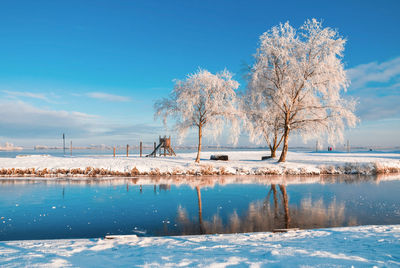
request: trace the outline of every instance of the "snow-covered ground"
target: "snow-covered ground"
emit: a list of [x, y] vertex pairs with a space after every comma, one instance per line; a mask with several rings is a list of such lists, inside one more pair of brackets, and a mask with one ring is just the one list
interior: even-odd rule
[[286, 163], [277, 163], [277, 159], [260, 160], [263, 155], [269, 155], [264, 151], [234, 151], [223, 153], [229, 155], [229, 161], [209, 161], [212, 152], [202, 152], [202, 159], [200, 164], [194, 163], [195, 153], [180, 154], [175, 157], [140, 158], [136, 155], [128, 157], [122, 156], [113, 157], [109, 156], [65, 157], [56, 157], [45, 155], [37, 155], [21, 156], [14, 158], [0, 158], [0, 175], [5, 176], [123, 176], [150, 175], [222, 175], [228, 174], [243, 175], [275, 175], [288, 174], [292, 175], [311, 174], [383, 174], [400, 172], [400, 153], [394, 153], [321, 153], [289, 152]]
[[267, 266], [292, 267], [325, 266], [356, 267], [400, 267], [400, 224], [389, 226], [368, 226], [296, 231], [284, 233], [258, 233], [167, 237], [143, 237], [129, 236], [113, 239], [81, 239], [59, 240], [17, 241], [0, 242], [0, 267], [36, 267], [40, 266], [53, 267], [166, 267], [193, 266], [223, 267], [231, 265], [237, 265], [253, 267]]

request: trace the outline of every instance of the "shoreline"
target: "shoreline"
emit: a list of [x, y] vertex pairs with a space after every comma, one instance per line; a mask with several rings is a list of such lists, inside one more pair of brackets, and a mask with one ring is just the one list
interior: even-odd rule
[[[329, 177], [344, 176], [348, 177], [357, 176], [400, 176], [400, 170], [385, 172], [374, 173], [376, 172], [367, 173], [363, 172], [339, 173], [287, 173], [280, 174], [274, 173], [251, 173], [247, 174], [239, 173], [222, 173], [219, 171], [211, 172], [207, 171], [203, 173], [202, 172], [190, 173], [169, 173], [171, 172], [161, 173], [155, 171], [140, 173], [134, 173], [113, 171], [98, 169], [88, 168], [80, 170], [74, 169], [67, 171], [50, 171], [46, 169], [42, 170], [32, 171], [34, 168], [25, 170], [10, 168], [12, 169], [0, 169], [0, 180], [24, 179], [28, 180], [41, 179], [47, 180], [56, 179], [77, 180], [82, 179], [88, 180], [111, 179], [148, 179], [161, 178], [178, 177], [190, 179], [202, 177], [212, 177], [216, 178], [237, 176], [242, 177], [255, 177], [268, 179], [278, 177], [284, 178], [292, 176], [311, 177], [319, 178], [322, 177]], [[2, 174], [3, 172], [8, 174]]]
[[286, 162], [278, 163], [276, 159], [260, 160], [266, 151], [231, 151], [233, 152], [223, 152], [229, 156], [229, 161], [217, 161], [209, 160], [211, 155], [219, 153], [207, 152], [203, 153], [200, 163], [194, 163], [195, 153], [181, 154], [175, 157], [165, 157], [149, 158], [136, 155], [126, 157], [96, 156], [60, 157], [44, 155], [29, 155], [13, 158], [0, 158], [0, 178], [12, 177], [83, 177], [87, 178], [104, 177], [188, 176], [220, 176], [233, 175], [254, 176], [317, 175], [368, 175], [391, 174], [400, 174], [400, 153], [323, 153], [301, 152], [289, 152]]

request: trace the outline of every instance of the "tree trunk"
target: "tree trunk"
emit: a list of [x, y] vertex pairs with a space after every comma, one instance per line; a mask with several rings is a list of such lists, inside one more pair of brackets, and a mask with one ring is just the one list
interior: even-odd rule
[[198, 210], [199, 224], [199, 228], [200, 234], [204, 234], [205, 233], [204, 231], [202, 215], [202, 207], [201, 194], [200, 187], [198, 186], [196, 186], [197, 195], [198, 199]]
[[271, 158], [275, 158], [276, 156], [276, 148], [272, 148], [271, 151]]
[[285, 162], [288, 149], [288, 145], [289, 135], [290, 130], [289, 126], [287, 126], [285, 127], [284, 136], [284, 143], [282, 151], [280, 158], [278, 162]]
[[271, 148], [270, 146], [271, 152], [271, 158], [275, 158], [276, 156], [277, 142], [278, 136], [278, 132], [277, 127], [275, 127], [274, 134], [273, 144]]
[[276, 146], [276, 139], [274, 139], [273, 142], [273, 144], [269, 143], [267, 139], [268, 146], [270, 150], [270, 156], [271, 158], [275, 158], [276, 156], [276, 148], [277, 150], [278, 146]]
[[202, 125], [200, 124], [198, 128], [198, 149], [197, 156], [195, 162], [198, 163], [200, 162], [200, 155], [201, 149], [202, 133]]
[[275, 126], [274, 135], [272, 143], [270, 143], [268, 138], [266, 135], [266, 141], [270, 149], [271, 153], [270, 157], [273, 158], [277, 157], [276, 156], [276, 151], [280, 145], [283, 139], [283, 135], [279, 136], [279, 133], [278, 126]]

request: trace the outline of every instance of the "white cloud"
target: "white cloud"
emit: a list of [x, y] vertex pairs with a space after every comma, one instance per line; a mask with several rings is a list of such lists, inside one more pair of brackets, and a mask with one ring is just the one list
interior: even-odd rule
[[360, 102], [357, 109], [357, 113], [361, 118], [363, 120], [367, 120], [372, 121], [377, 120], [398, 118], [400, 115], [400, 95], [394, 96], [382, 96], [376, 97], [378, 96], [361, 97]]
[[22, 101], [0, 101], [0, 110], [2, 114], [0, 121], [1, 136], [7, 140], [24, 140], [26, 144], [34, 145], [36, 140], [47, 140], [46, 145], [51, 145], [62, 133], [66, 133], [70, 137], [81, 140], [83, 144], [90, 144], [96, 141], [100, 143], [107, 143], [111, 141], [120, 141], [127, 142], [133, 139], [144, 140], [149, 136], [154, 136], [158, 137], [160, 131], [160, 127], [153, 126], [145, 124], [136, 125], [132, 124], [119, 124], [100, 116], [73, 111], [69, 111], [45, 109], [37, 107]]
[[359, 65], [346, 71], [351, 82], [351, 89], [358, 89], [367, 86], [369, 82], [374, 82], [385, 83], [389, 82], [393, 79], [398, 79], [400, 75], [400, 57], [384, 62], [380, 63], [374, 62]]
[[349, 93], [360, 100], [356, 111], [362, 120], [373, 121], [391, 118], [396, 118], [400, 117], [400, 57], [380, 63], [374, 62], [359, 65], [347, 71], [351, 84]]
[[86, 94], [86, 95], [91, 98], [97, 99], [114, 102], [128, 102], [132, 100], [128, 97], [111, 94], [100, 92], [90, 92]]
[[15, 98], [19, 97], [30, 98], [39, 99], [48, 102], [52, 102], [51, 99], [44, 94], [40, 93], [35, 93], [23, 91], [16, 91], [2, 90], [2, 92], [6, 94], [10, 97], [14, 97]]
[[35, 137], [39, 136], [44, 137], [50, 137], [61, 132], [69, 131], [79, 135], [88, 134], [96, 130], [96, 116], [78, 112], [58, 111], [38, 108], [34, 106], [21, 101], [7, 101], [3, 102], [0, 102], [0, 110], [2, 111], [2, 115], [0, 118], [0, 126], [3, 136], [18, 137]]

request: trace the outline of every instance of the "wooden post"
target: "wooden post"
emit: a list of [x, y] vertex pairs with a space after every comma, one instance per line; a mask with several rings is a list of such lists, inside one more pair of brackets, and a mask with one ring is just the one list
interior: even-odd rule
[[63, 133], [63, 154], [65, 157], [65, 133]]
[[72, 156], [72, 141], [70, 141], [70, 156]]
[[126, 156], [129, 157], [129, 146], [127, 143], [126, 150]]
[[[154, 142], [154, 152], [156, 149], [156, 142]], [[154, 155], [155, 158], [157, 153], [157, 152], [155, 152]]]
[[[161, 146], [159, 149], [159, 156], [161, 156]], [[159, 136], [159, 144], [161, 144], [161, 136]]]
[[113, 150], [113, 157], [115, 157], [116, 151], [116, 147], [114, 145]]
[[142, 157], [142, 141], [140, 141], [140, 157]]

